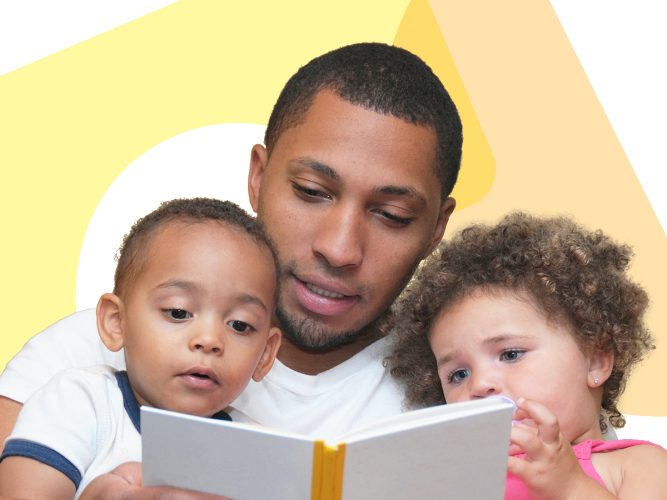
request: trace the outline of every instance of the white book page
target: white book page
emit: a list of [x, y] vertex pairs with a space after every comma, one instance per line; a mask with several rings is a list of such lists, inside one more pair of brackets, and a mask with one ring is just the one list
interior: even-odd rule
[[223, 495], [239, 500], [275, 499], [279, 500], [310, 499], [312, 479], [313, 440], [288, 433], [278, 433], [256, 426], [208, 419], [150, 408], [141, 407], [142, 441], [142, 455], [144, 484], [151, 486], [170, 486]]

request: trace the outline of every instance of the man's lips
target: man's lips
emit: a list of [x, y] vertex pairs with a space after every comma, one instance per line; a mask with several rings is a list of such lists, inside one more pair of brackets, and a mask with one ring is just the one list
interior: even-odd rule
[[345, 297], [345, 295], [332, 291], [327, 290], [312, 284], [308, 283], [303, 284], [311, 291], [319, 295], [330, 298], [341, 299]]
[[295, 277], [296, 298], [300, 305], [306, 310], [319, 315], [328, 316], [333, 316], [347, 312], [358, 301], [360, 297], [341, 285], [332, 283], [314, 282], [310, 280], [303, 280]]

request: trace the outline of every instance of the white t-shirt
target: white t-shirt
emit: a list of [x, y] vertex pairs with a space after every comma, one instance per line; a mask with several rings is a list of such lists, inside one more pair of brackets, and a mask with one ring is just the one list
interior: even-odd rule
[[[296, 372], [277, 361], [269, 374], [259, 383], [251, 382], [242, 395], [227, 409], [235, 421], [253, 421], [262, 425], [287, 430], [325, 439], [330, 439], [368, 424], [378, 419], [402, 412], [403, 391], [383, 365], [383, 359], [388, 355], [389, 340], [385, 338], [376, 342], [343, 363], [323, 373], [312, 376]], [[0, 394], [16, 401], [23, 402], [54, 375], [63, 369], [105, 364], [120, 370], [125, 368], [122, 352], [111, 353], [102, 344], [97, 333], [95, 311], [90, 309], [72, 315], [51, 326], [30, 340], [26, 345], [9, 363], [0, 378]]]

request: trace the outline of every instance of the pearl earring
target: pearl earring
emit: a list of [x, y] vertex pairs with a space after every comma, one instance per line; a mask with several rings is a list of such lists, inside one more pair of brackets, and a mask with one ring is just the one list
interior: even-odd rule
[[594, 385], [596, 385], [596, 387], [599, 383], [599, 378], [595, 377], [597, 378], [594, 378]]

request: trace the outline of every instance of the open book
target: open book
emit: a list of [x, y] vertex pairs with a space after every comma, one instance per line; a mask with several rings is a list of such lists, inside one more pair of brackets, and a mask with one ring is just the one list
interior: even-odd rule
[[348, 434], [331, 443], [313, 438], [252, 425], [214, 420], [145, 407], [141, 409], [144, 485], [166, 485], [223, 495], [238, 500], [297, 500], [448, 499], [503, 499], [513, 404], [502, 398], [493, 397], [485, 399], [418, 410], [379, 421], [371, 427]]

